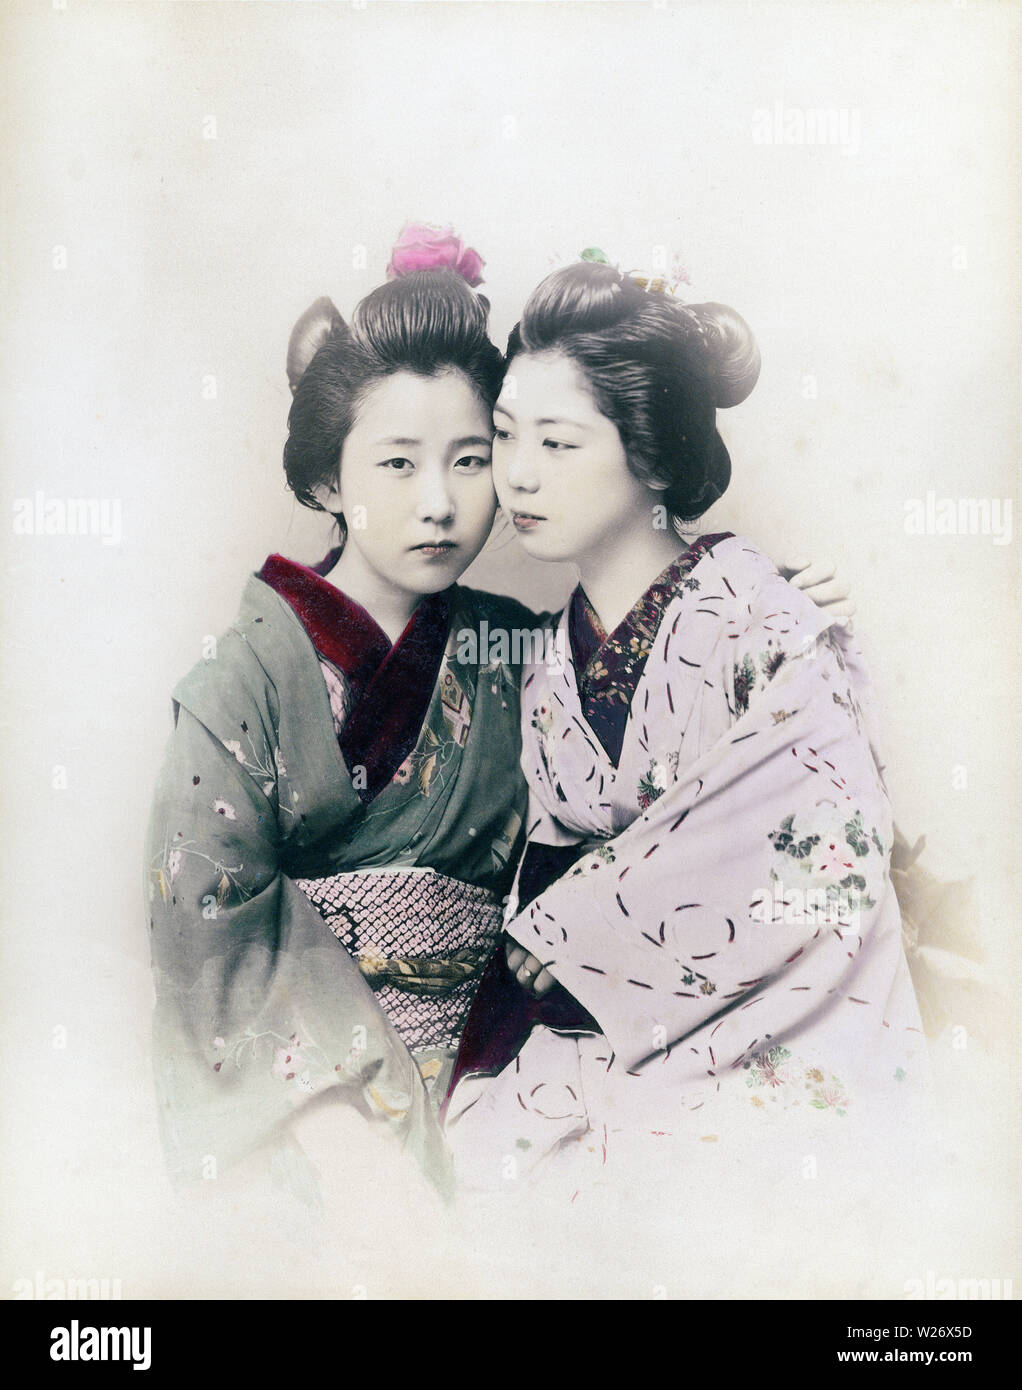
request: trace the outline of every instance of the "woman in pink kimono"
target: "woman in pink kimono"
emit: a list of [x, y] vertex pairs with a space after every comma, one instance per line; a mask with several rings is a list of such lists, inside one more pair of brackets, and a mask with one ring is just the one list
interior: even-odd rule
[[711, 1141], [719, 1158], [788, 1151], [796, 1134], [800, 1153], [893, 1134], [925, 1091], [926, 1051], [903, 951], [898, 905], [890, 881], [892, 814], [871, 742], [863, 672], [843, 633], [750, 542], [726, 532], [685, 543], [676, 524], [697, 518], [728, 486], [731, 461], [716, 428], [716, 408], [738, 404], [756, 384], [760, 358], [746, 323], [723, 305], [684, 305], [602, 264], [581, 263], [550, 275], [533, 294], [509, 341], [507, 377], [495, 410], [494, 470], [498, 496], [532, 556], [577, 564], [581, 581], [559, 620], [566, 667], [532, 666], [523, 677], [523, 767], [530, 786], [529, 845], [506, 916], [507, 962], [491, 965], [466, 1026], [448, 1117], [448, 1134], [463, 1181], [484, 1188], [567, 1166], [574, 1186], [580, 1162], [608, 1175], [626, 1154], [666, 1152], [683, 1165]]
[[311, 568], [276, 553], [247, 581], [237, 621], [174, 691], [174, 726], [153, 804], [146, 867], [148, 917], [157, 992], [154, 1032], [160, 1120], [171, 1174], [200, 1183], [256, 1156], [302, 1175], [304, 1151], [317, 1155], [323, 1173], [350, 1173], [353, 1161], [336, 1162], [352, 1115], [388, 1135], [445, 1189], [450, 1169], [436, 1113], [446, 1092], [463, 1021], [497, 934], [522, 841], [526, 790], [520, 771], [517, 661], [476, 640], [483, 632], [542, 636], [539, 618], [514, 600], [457, 583], [488, 538], [497, 504], [490, 476], [492, 408], [501, 384], [502, 356], [486, 335], [488, 303], [476, 293], [483, 261], [451, 232], [412, 224], [394, 249], [386, 283], [365, 297], [347, 326], [328, 299], [318, 300], [296, 325], [287, 359], [293, 395], [284, 469], [298, 499], [338, 518], [342, 543]]

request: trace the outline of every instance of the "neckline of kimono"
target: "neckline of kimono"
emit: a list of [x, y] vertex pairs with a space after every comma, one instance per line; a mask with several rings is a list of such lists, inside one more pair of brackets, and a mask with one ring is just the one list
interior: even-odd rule
[[[598, 678], [591, 675], [590, 669], [610, 650], [622, 651], [633, 636], [648, 639], [649, 647], [653, 643], [667, 606], [676, 596], [674, 591], [701, 559], [723, 540], [733, 538], [733, 533], [725, 532], [700, 536], [684, 551], [667, 565], [645, 589], [609, 635], [581, 585], [576, 586], [568, 606], [569, 638], [577, 675], [591, 685], [603, 687], [615, 683], [613, 670]], [[633, 658], [628, 672], [617, 672], [618, 676], [640, 672], [648, 654], [648, 650]], [[655, 612], [648, 611], [651, 604], [655, 606]]]
[[404, 640], [422, 607], [444, 595], [424, 595], [396, 642], [392, 643], [370, 612], [326, 577], [336, 564], [343, 548], [337, 547], [316, 565], [308, 566], [277, 553], [269, 556], [257, 575], [284, 597], [299, 616], [319, 652], [356, 682], [367, 683], [390, 651]]
[[[384, 786], [372, 805], [366, 803], [356, 790], [337, 738], [327, 685], [322, 676], [321, 660], [304, 625], [286, 599], [253, 572], [244, 593], [241, 618], [245, 639], [266, 671], [271, 673], [279, 702], [282, 726], [285, 706], [290, 717], [300, 718], [300, 727], [292, 721], [290, 737], [301, 737], [304, 756], [320, 781], [321, 794], [329, 804], [339, 798], [345, 806], [359, 807], [362, 815], [386, 814], [388, 807], [375, 804], [408, 790], [393, 781]], [[457, 631], [460, 626], [478, 624], [480, 616], [472, 589], [456, 584], [451, 587], [450, 632]], [[457, 664], [457, 679], [471, 702], [476, 698], [478, 671], [474, 666]], [[415, 748], [424, 740], [433, 702], [444, 701], [440, 682], [435, 683]], [[437, 802], [424, 796], [416, 798], [421, 810], [419, 829], [437, 812]], [[286, 631], [287, 659], [282, 671], [275, 666], [276, 645]], [[309, 719], [302, 712], [311, 698], [316, 710]], [[449, 637], [444, 656], [449, 660], [454, 649]], [[418, 846], [420, 851], [428, 845], [428, 839]]]
[[448, 644], [451, 604], [447, 592], [424, 599], [396, 643], [390, 648], [346, 718], [338, 744], [349, 770], [361, 765], [365, 770], [365, 788], [356, 788], [364, 805], [374, 800], [391, 782], [394, 775], [421, 740], [436, 691], [437, 682]]
[[[575, 675], [574, 686], [580, 712], [612, 769], [617, 771], [624, 744], [625, 731], [645, 668], [670, 604], [683, 594], [682, 583], [719, 542], [733, 538], [733, 533], [716, 533], [699, 537], [651, 583], [610, 635], [592, 649], [582, 666], [580, 646], [603, 630], [601, 622], [579, 585], [565, 611], [568, 641], [571, 647]], [[639, 643], [634, 651], [629, 650], [630, 640]], [[586, 634], [583, 624], [589, 624], [593, 632]]]
[[306, 632], [317, 654], [338, 667], [351, 682], [353, 704], [338, 739], [340, 755], [349, 779], [361, 768], [365, 785], [354, 786], [363, 805], [368, 805], [388, 786], [397, 770], [418, 744], [427, 721], [447, 644], [453, 588], [423, 597], [398, 640], [391, 644], [369, 612], [324, 577], [341, 552], [337, 548], [315, 567], [304, 566], [279, 554], [269, 556], [258, 576], [286, 602]]

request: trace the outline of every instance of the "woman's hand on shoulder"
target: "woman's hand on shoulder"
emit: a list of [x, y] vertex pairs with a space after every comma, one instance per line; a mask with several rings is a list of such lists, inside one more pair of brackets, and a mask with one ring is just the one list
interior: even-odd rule
[[848, 626], [856, 611], [856, 604], [851, 600], [849, 586], [837, 577], [836, 565], [830, 560], [818, 561], [799, 558], [778, 564], [781, 575], [833, 618], [844, 626]]

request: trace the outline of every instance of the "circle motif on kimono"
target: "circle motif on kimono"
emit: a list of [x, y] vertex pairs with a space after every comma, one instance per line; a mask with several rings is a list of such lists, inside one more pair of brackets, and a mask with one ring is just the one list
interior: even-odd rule
[[530, 1108], [541, 1117], [553, 1119], [563, 1119], [580, 1113], [578, 1100], [573, 1090], [565, 1084], [540, 1083], [532, 1092], [528, 1099]]

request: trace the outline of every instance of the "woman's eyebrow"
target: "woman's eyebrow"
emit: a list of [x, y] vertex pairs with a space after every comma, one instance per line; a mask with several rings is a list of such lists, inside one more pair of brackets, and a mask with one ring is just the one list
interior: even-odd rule
[[489, 435], [485, 436], [479, 435], [477, 436], [468, 436], [452, 441], [451, 447], [457, 449], [472, 446], [488, 448], [492, 445], [492, 436]]
[[[588, 428], [584, 423], [563, 417], [545, 417], [536, 419], [533, 423], [537, 426], [566, 425], [583, 431]], [[498, 402], [493, 408], [495, 413], [500, 413], [513, 421], [515, 418], [512, 412]]]
[[[490, 447], [492, 441], [492, 436], [470, 435], [451, 441], [450, 448], [462, 448], [468, 446]], [[409, 447], [418, 447], [422, 445], [422, 440], [406, 437], [393, 436], [379, 439], [374, 442], [374, 447], [388, 446]]]

